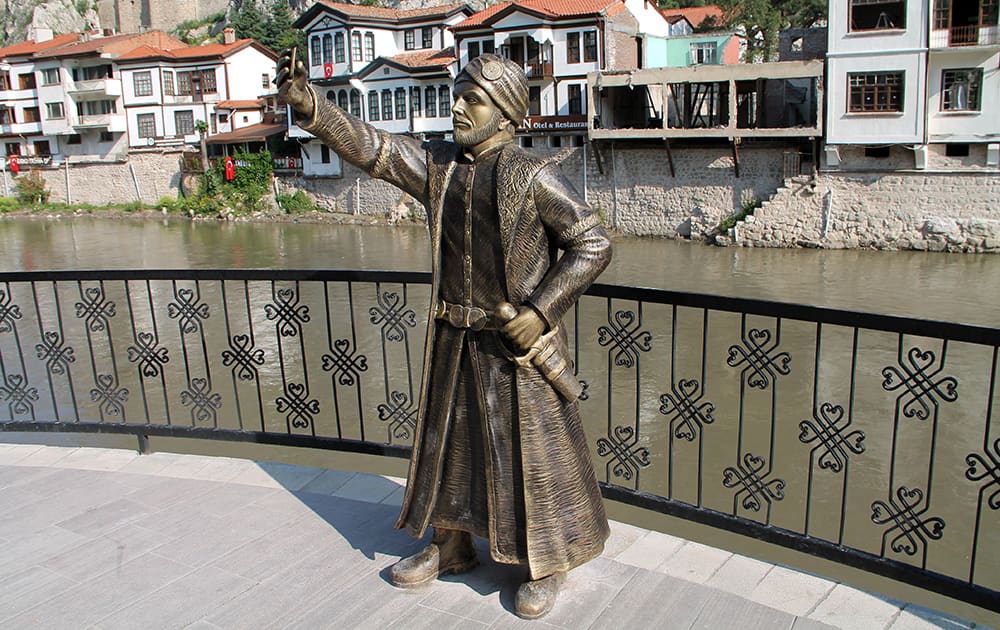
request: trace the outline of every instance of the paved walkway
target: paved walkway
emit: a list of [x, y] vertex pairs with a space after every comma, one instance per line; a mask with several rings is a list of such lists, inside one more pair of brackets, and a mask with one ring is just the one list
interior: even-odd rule
[[399, 628], [672, 628], [818, 630], [832, 627], [864, 629], [973, 628], [973, 624], [921, 607], [885, 599], [836, 583], [666, 535], [616, 523], [604, 556], [571, 572], [555, 610], [542, 620], [528, 623], [512, 614], [514, 592], [523, 576], [518, 569], [491, 563], [484, 548], [479, 548], [485, 564], [469, 574], [449, 577], [418, 591], [397, 590], [386, 582], [386, 566], [423, 546], [392, 527], [402, 495], [401, 479], [236, 459], [159, 453], [145, 456], [121, 450], [0, 443], [0, 628], [108, 629]]

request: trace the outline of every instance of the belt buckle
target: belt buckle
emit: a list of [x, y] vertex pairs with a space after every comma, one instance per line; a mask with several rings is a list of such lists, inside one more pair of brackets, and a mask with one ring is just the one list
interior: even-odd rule
[[468, 327], [474, 331], [480, 331], [485, 327], [489, 320], [489, 317], [484, 309], [473, 307], [469, 309], [469, 318]]
[[464, 328], [463, 308], [457, 304], [449, 304], [447, 308], [446, 319], [454, 328]]

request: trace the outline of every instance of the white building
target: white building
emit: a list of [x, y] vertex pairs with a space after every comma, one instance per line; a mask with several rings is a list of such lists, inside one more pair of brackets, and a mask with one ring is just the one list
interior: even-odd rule
[[[377, 126], [393, 132], [405, 132], [422, 135], [443, 135], [451, 131], [450, 92], [455, 74], [454, 38], [449, 28], [465, 19], [473, 10], [459, 3], [413, 10], [405, 10], [323, 1], [310, 7], [294, 24], [307, 35], [308, 50], [302, 52], [302, 62], [309, 68], [310, 80], [317, 93], [337, 103], [344, 109]], [[302, 143], [305, 176], [339, 176], [341, 172], [340, 157], [293, 124], [288, 135]]]
[[123, 96], [123, 83], [117, 61], [124, 54], [139, 47], [150, 45], [162, 48], [183, 47], [183, 43], [158, 30], [139, 34], [110, 35], [84, 34], [76, 42], [34, 53], [33, 58], [40, 77], [38, 92], [40, 106], [44, 108], [42, 124], [44, 133], [57, 138], [58, 142], [52, 145], [53, 153], [59, 159], [67, 158], [91, 160], [124, 159], [129, 145]]
[[877, 169], [995, 167], [1000, 165], [1000, 78], [1000, 38], [997, 27], [998, 12], [996, 0], [836, 0], [830, 3], [829, 19], [827, 136], [825, 155], [828, 167]]
[[39, 73], [34, 57], [36, 53], [75, 42], [79, 36], [74, 34], [53, 36], [52, 31], [47, 29], [37, 29], [33, 39], [0, 49], [0, 137], [3, 143], [4, 157], [20, 155], [22, 164], [49, 163], [58, 147], [58, 140], [51, 122], [66, 118], [66, 105], [62, 99], [54, 99], [49, 94], [49, 87], [62, 82], [61, 70], [57, 67], [53, 69], [46, 65], [44, 70]]
[[460, 68], [481, 53], [496, 52], [522, 65], [529, 80], [529, 113], [520, 134], [522, 145], [530, 146], [537, 141], [546, 141], [553, 146], [561, 146], [566, 139], [581, 145], [587, 132], [587, 73], [605, 70], [641, 68], [643, 38], [647, 36], [666, 37], [671, 34], [671, 25], [653, 3], [642, 0], [580, 0], [570, 3], [554, 3], [547, 0], [519, 0], [496, 4], [478, 12], [454, 27]]
[[[130, 147], [198, 142], [197, 124], [202, 121], [207, 125], [209, 135], [233, 130], [232, 115], [242, 116], [253, 117], [255, 123], [261, 121], [260, 97], [272, 94], [277, 54], [252, 39], [233, 40], [231, 29], [227, 29], [225, 43], [165, 49], [149, 46], [138, 47], [120, 56], [117, 61], [120, 71]], [[241, 113], [246, 102], [257, 104], [255, 113]], [[227, 107], [217, 110], [220, 103], [226, 103]]]

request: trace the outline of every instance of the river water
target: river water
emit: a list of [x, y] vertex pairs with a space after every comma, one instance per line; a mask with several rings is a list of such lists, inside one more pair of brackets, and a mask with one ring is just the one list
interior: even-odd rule
[[[607, 283], [792, 302], [870, 312], [995, 326], [1000, 325], [1000, 255], [824, 250], [720, 248], [678, 241], [621, 237], [615, 240], [614, 261], [599, 281]], [[389, 227], [323, 224], [193, 222], [174, 218], [161, 220], [139, 219], [108, 220], [76, 217], [71, 219], [15, 218], [0, 221], [0, 270], [160, 268], [349, 268], [403, 270], [429, 270], [429, 253], [426, 231], [421, 225]]]

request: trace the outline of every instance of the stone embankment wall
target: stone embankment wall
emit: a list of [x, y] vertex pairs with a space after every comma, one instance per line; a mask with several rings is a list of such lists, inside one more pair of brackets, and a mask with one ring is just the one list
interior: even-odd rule
[[[36, 170], [45, 178], [51, 202], [85, 204], [100, 206], [111, 204], [126, 204], [138, 201], [151, 205], [164, 197], [177, 197], [181, 179], [180, 168], [180, 150], [154, 150], [130, 153], [128, 161], [109, 161], [80, 163], [70, 161], [69, 166], [41, 168]], [[12, 196], [16, 194], [11, 172], [6, 172], [8, 190]], [[27, 174], [27, 169], [22, 169], [21, 175]]]
[[804, 179], [790, 181], [750, 217], [740, 223], [722, 240], [745, 246], [904, 249], [939, 251], [1000, 252], [1000, 174], [980, 172], [919, 173], [827, 172], [818, 174], [815, 181]]
[[[609, 146], [601, 150], [602, 174], [593, 148], [533, 149], [536, 154], [557, 160], [563, 173], [580, 192], [585, 190], [591, 206], [604, 217], [606, 224], [624, 234], [699, 238], [709, 233], [725, 218], [735, 213], [746, 199], [767, 199], [782, 183], [782, 150], [774, 147], [743, 150], [740, 156], [740, 178], [735, 177], [733, 159], [726, 149], [714, 148], [674, 150], [675, 176], [671, 176], [665, 148], [623, 149]], [[392, 186], [370, 178], [360, 170], [345, 163], [343, 178], [283, 178], [278, 182], [281, 193], [302, 189], [312, 196], [319, 207], [327, 211], [401, 218], [419, 217], [423, 210], [416, 202]]]

